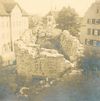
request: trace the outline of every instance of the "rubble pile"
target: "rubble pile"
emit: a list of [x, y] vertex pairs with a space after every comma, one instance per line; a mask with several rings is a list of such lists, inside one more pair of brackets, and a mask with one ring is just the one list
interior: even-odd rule
[[41, 47], [44, 47], [48, 44], [51, 49], [53, 45], [50, 41], [51, 39], [55, 39], [57, 37], [61, 34], [61, 30], [55, 28], [55, 29], [44, 28], [42, 27], [43, 28], [40, 27], [38, 28], [34, 28], [33, 31], [34, 36], [36, 36], [36, 40], [37, 38], [36, 43], [37, 44], [41, 45]]
[[[63, 73], [65, 70], [70, 68], [70, 69], [75, 66], [73, 61], [77, 61], [77, 60], [81, 55], [82, 57], [83, 52], [83, 48], [78, 39], [72, 36], [68, 31], [63, 31], [61, 34], [61, 31], [56, 31], [56, 33], [55, 35], [51, 34], [48, 32], [46, 34], [46, 30], [40, 29], [40, 31], [38, 30], [36, 30], [36, 32], [30, 30], [26, 32], [25, 33], [17, 42], [16, 40], [15, 46], [15, 50], [17, 65], [17, 70], [18, 74], [32, 78], [32, 76], [37, 75], [51, 77], [56, 77]], [[41, 47], [41, 43], [44, 44], [45, 44], [46, 40], [55, 38], [57, 35], [57, 37], [59, 36], [60, 38], [59, 43], [61, 46], [62, 50], [64, 54], [59, 53], [58, 50], [56, 50], [52, 48], [49, 49]], [[68, 56], [70, 61], [66, 60], [67, 58], [65, 60], [65, 56]], [[44, 39], [44, 43], [43, 41]]]

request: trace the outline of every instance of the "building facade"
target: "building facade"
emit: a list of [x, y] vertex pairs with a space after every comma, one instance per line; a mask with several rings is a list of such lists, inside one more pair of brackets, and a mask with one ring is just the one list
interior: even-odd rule
[[5, 53], [14, 51], [14, 43], [24, 32], [24, 31], [28, 29], [28, 16], [26, 12], [18, 5], [20, 4], [18, 4], [12, 0], [12, 2], [4, 2], [0, 1], [0, 41], [1, 39], [0, 48], [0, 54], [4, 54]]
[[85, 45], [95, 47], [100, 47], [100, 0], [96, 0], [87, 11], [85, 14], [85, 15], [83, 19], [81, 31], [80, 39], [81, 43], [83, 43]]

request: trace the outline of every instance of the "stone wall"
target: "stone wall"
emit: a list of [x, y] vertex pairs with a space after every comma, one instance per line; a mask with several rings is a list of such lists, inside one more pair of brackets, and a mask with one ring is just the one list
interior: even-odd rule
[[[25, 76], [29, 78], [30, 78], [35, 75], [45, 76], [52, 77], [56, 77], [63, 73], [62, 72], [66, 71], [66, 69], [73, 67], [71, 66], [75, 66], [75, 65], [78, 60], [83, 54], [83, 50], [84, 50], [83, 46], [82, 46], [77, 38], [72, 36], [68, 31], [63, 31], [62, 33], [58, 31], [55, 33], [56, 35], [52, 34], [54, 33], [49, 33], [50, 35], [49, 36], [47, 35], [49, 34], [45, 32], [46, 33], [41, 32], [41, 29], [39, 33], [41, 34], [37, 37], [36, 32], [35, 34], [30, 30], [29, 29], [22, 37], [22, 38], [15, 43], [15, 50], [17, 65], [17, 71], [19, 75]], [[47, 41], [41, 42], [39, 42], [40, 39], [40, 35], [44, 38], [45, 35], [46, 38], [52, 39], [59, 36], [59, 42], [58, 42], [61, 47], [60, 47], [62, 51], [58, 53], [59, 50], [51, 48], [47, 49], [42, 47], [41, 44], [45, 44], [46, 42]], [[68, 57], [70, 61], [66, 60], [67, 58], [65, 59], [66, 55]], [[74, 65], [70, 62], [76, 63]], [[44, 40], [45, 38], [42, 39]], [[56, 43], [51, 43], [54, 44]], [[49, 40], [48, 41], [49, 43]]]
[[69, 63], [71, 62], [67, 63], [63, 55], [58, 53], [56, 50], [50, 49], [40, 48], [39, 45], [28, 46], [23, 43], [21, 42], [23, 41], [18, 41], [17, 43], [16, 41], [15, 48], [16, 57], [17, 65], [17, 71], [19, 75], [25, 76], [29, 78], [30, 78], [35, 75], [38, 75], [51, 77], [55, 77], [59, 76], [61, 72], [62, 72], [66, 69], [70, 67], [71, 67], [71, 63]]
[[58, 29], [54, 29], [56, 28], [49, 30], [51, 29], [45, 29], [41, 28], [37, 33], [37, 39], [35, 43], [40, 45], [41, 47], [50, 49], [54, 49], [58, 51], [59, 53], [63, 54], [65, 58], [70, 60], [73, 61], [77, 61], [77, 58], [79, 58], [83, 55], [84, 49], [83, 45], [81, 44], [78, 38], [71, 35], [67, 30], [63, 31], [62, 31]]
[[84, 51], [84, 46], [83, 48], [82, 44], [80, 44], [79, 40], [75, 37], [70, 34], [66, 29], [65, 32], [64, 30], [60, 38], [60, 42], [62, 49], [63, 52], [65, 56], [66, 57], [70, 59], [70, 61], [77, 61], [78, 58], [82, 56]]

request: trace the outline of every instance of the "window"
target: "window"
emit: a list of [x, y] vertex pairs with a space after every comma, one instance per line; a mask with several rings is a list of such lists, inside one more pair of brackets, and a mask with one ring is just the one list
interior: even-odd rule
[[98, 29], [92, 29], [92, 35], [99, 36], [100, 36], [100, 30]]
[[87, 22], [89, 24], [100, 24], [100, 19], [88, 19]]
[[88, 28], [87, 31], [88, 36], [89, 35], [93, 35], [100, 36], [100, 30], [98, 29], [94, 29]]
[[89, 44], [92, 45], [93, 45], [93, 40], [90, 40]]
[[96, 19], [95, 22], [96, 24], [100, 24], [100, 19]]
[[98, 30], [95, 29], [94, 31], [94, 35], [98, 36], [96, 35], [98, 35]]
[[85, 44], [87, 44], [87, 39], [85, 39]]
[[92, 29], [92, 35], [94, 35], [94, 29]]
[[88, 19], [87, 21], [88, 25], [90, 23], [90, 19]]
[[91, 35], [91, 29], [89, 28], [87, 32], [88, 35]]
[[93, 40], [85, 39], [85, 44], [88, 45], [100, 47], [100, 41]]
[[99, 13], [99, 9], [97, 9], [96, 13]]
[[89, 24], [93, 23], [92, 22], [92, 19], [88, 19], [87, 22]]
[[85, 42], [86, 45], [93, 45], [93, 43], [94, 45], [93, 40], [86, 39]]
[[86, 45], [90, 45], [90, 40], [86, 39], [85, 42]]
[[98, 36], [100, 36], [100, 30], [98, 30]]
[[92, 19], [92, 24], [95, 24], [95, 19]]
[[96, 46], [99, 47], [100, 47], [100, 41], [94, 41], [96, 42]]
[[96, 41], [94, 39], [93, 44], [93, 46], [96, 46]]

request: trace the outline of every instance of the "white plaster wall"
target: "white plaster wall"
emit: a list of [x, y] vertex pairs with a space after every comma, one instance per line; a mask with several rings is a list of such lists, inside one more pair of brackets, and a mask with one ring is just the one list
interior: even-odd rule
[[21, 33], [22, 20], [22, 16], [20, 8], [16, 5], [14, 9], [12, 11], [11, 16], [11, 20], [12, 34], [12, 40], [14, 41], [18, 39], [20, 37]]
[[[6, 45], [7, 47], [8, 43], [10, 43], [10, 23], [9, 16], [1, 16], [0, 19], [0, 48], [1, 46], [0, 51], [1, 54], [6, 51], [10, 49], [8, 49], [9, 47], [6, 49]], [[5, 49], [4, 47], [5, 45]]]
[[27, 16], [23, 16], [22, 19], [22, 32], [23, 32], [28, 29], [29, 26], [28, 21], [28, 17]]

